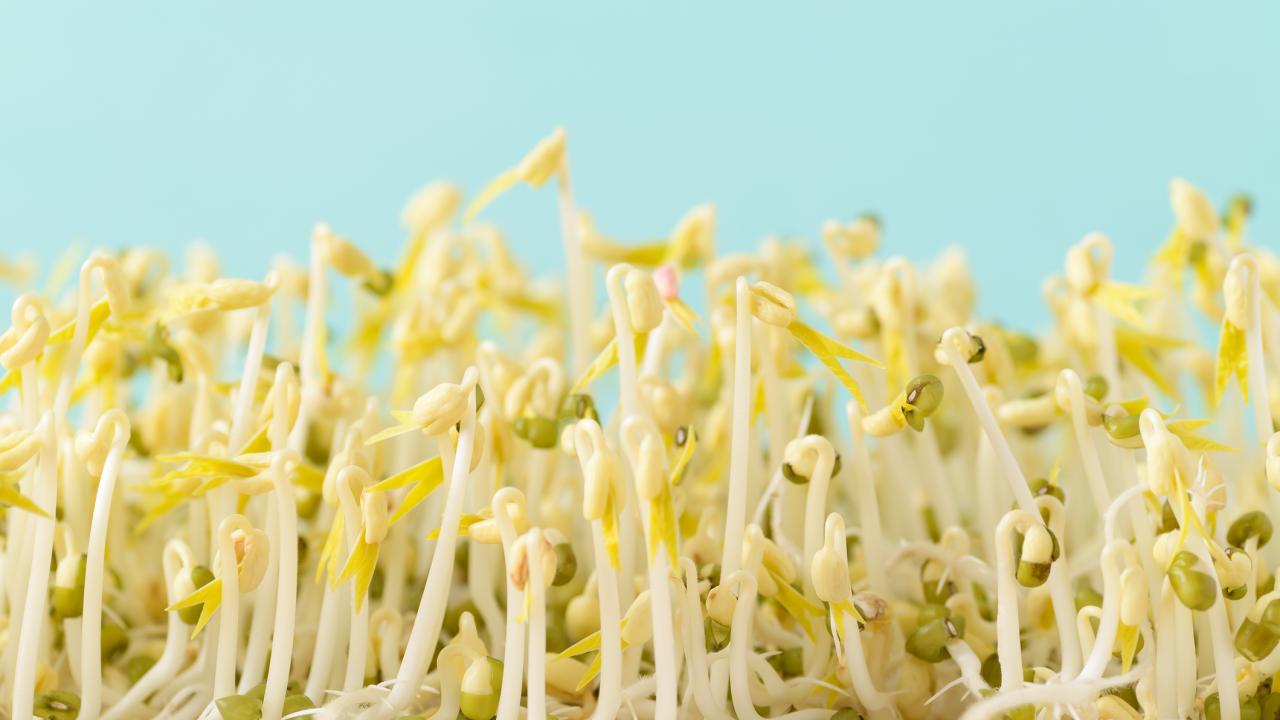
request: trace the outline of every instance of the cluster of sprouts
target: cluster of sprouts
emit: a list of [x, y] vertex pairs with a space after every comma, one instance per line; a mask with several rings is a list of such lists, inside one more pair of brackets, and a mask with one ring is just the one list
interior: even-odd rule
[[[1111, 278], [1112, 241], [1094, 233], [1066, 251], [1064, 272], [1043, 284], [1055, 325], [1037, 336], [974, 316], [976, 290], [959, 252], [923, 267], [879, 253], [882, 227], [872, 214], [821, 226], [822, 250], [770, 239], [750, 254], [716, 256], [714, 209], [694, 207], [663, 240], [641, 244], [613, 239], [573, 203], [564, 132], [556, 131], [468, 203], [452, 185], [432, 184], [409, 199], [402, 216], [409, 238], [398, 265], [383, 265], [327, 225], [314, 228], [304, 266], [281, 258], [261, 281], [221, 278], [212, 252], [194, 248], [179, 271], [162, 252], [138, 248], [90, 255], [70, 288], [62, 271], [35, 290], [29, 265], [0, 263], [0, 278], [21, 291], [0, 341], [0, 504], [4, 504], [0, 586], [0, 716], [86, 720], [340, 718], [470, 720], [658, 718], [834, 720], [1280, 718], [1280, 543], [1269, 544], [1280, 503], [1280, 381], [1280, 260], [1247, 243], [1248, 200], [1219, 209], [1185, 180], [1171, 183], [1172, 227], [1141, 286]], [[566, 259], [563, 290], [530, 277], [483, 211], [510, 189], [554, 183]]]

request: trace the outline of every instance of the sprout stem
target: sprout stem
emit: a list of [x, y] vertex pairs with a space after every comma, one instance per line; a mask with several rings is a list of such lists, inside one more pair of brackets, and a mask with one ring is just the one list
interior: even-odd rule
[[573, 375], [578, 378], [586, 367], [592, 355], [590, 348], [590, 312], [594, 305], [590, 268], [583, 255], [579, 230], [578, 214], [574, 206], [567, 155], [557, 171], [558, 203], [566, 262], [570, 322]]
[[442, 526], [434, 551], [426, 583], [399, 672], [387, 702], [396, 711], [403, 710], [412, 702], [426, 673], [428, 660], [434, 655], [444, 614], [449, 586], [451, 582], [458, 530], [474, 445], [476, 418], [476, 402], [475, 391], [478, 375], [475, 367], [469, 367], [464, 374], [462, 386], [472, 388], [468, 393], [468, 409], [463, 413], [456, 454], [452, 467]]
[[[137, 707], [143, 704], [150, 695], [173, 679], [185, 658], [188, 642], [188, 630], [177, 612], [169, 612], [167, 616], [167, 628], [165, 645], [156, 663], [117, 701], [102, 715], [103, 720], [118, 720], [132, 715]], [[166, 544], [163, 556], [164, 574], [168, 602], [172, 603], [182, 599], [173, 584], [181, 566], [191, 564], [193, 555], [182, 539], [173, 539]], [[85, 706], [82, 698], [82, 713]]]
[[83, 610], [81, 626], [81, 707], [79, 717], [85, 720], [96, 720], [100, 713], [102, 700], [101, 627], [104, 567], [108, 526], [114, 494], [123, 454], [127, 446], [130, 434], [129, 423], [124, 413], [118, 409], [112, 409], [103, 415], [98, 422], [99, 433], [111, 428], [110, 449], [103, 467], [95, 501], [86, 557]]
[[856, 499], [864, 557], [867, 570], [867, 578], [871, 591], [882, 597], [889, 597], [888, 582], [885, 565], [878, 499], [874, 481], [871, 474], [871, 460], [861, 422], [862, 416], [860, 409], [855, 401], [850, 400], [844, 405], [850, 431], [852, 454], [851, 473], [854, 486], [850, 496]]
[[751, 298], [746, 277], [739, 277], [735, 283], [736, 319], [729, 481], [721, 569], [722, 577], [731, 577], [740, 567], [747, 502], [747, 492], [750, 432], [749, 424], [751, 413], [751, 374], [750, 370], [751, 350]]
[[522, 684], [525, 637], [524, 623], [520, 621], [520, 611], [524, 603], [524, 592], [515, 585], [511, 578], [510, 566], [514, 545], [517, 539], [516, 529], [508, 513], [508, 504], [521, 504], [525, 502], [519, 491], [505, 486], [494, 494], [492, 504], [495, 522], [498, 526], [504, 553], [504, 576], [506, 580], [506, 639], [503, 657], [504, 664], [498, 711], [499, 718], [515, 717], [518, 711]]
[[535, 526], [526, 535], [529, 547], [527, 591], [530, 595], [528, 652], [527, 693], [528, 716], [532, 718], [546, 718], [546, 596], [542, 558], [544, 540], [542, 531]]
[[[44, 630], [49, 573], [42, 571], [30, 572], [26, 586], [25, 601], [20, 621], [14, 674], [11, 717], [26, 718], [31, 717], [35, 692], [35, 678], [40, 636]], [[57, 456], [55, 419], [52, 413], [46, 412], [35, 430], [41, 440], [37, 463], [34, 501], [44, 513], [45, 517], [33, 517], [30, 561], [23, 564], [33, 570], [47, 568], [50, 563], [54, 538], [57, 491]], [[27, 364], [24, 375], [35, 376], [34, 364]]]

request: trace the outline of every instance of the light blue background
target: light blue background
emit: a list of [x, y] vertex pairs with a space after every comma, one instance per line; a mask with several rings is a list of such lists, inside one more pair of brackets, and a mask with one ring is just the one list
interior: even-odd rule
[[[1168, 229], [1167, 180], [1183, 174], [1219, 200], [1244, 188], [1259, 200], [1254, 237], [1265, 242], [1280, 230], [1272, 203], [1280, 203], [1279, 5], [1230, 2], [1019, 2], [647, 3], [570, 2], [8, 3], [0, 11], [0, 246], [5, 254], [31, 249], [48, 261], [75, 239], [93, 245], [151, 244], [175, 248], [203, 237], [223, 251], [229, 272], [257, 277], [277, 251], [303, 255], [310, 225], [323, 218], [389, 262], [402, 241], [397, 214], [406, 195], [426, 181], [445, 176], [473, 191], [559, 123], [567, 127], [578, 199], [606, 231], [626, 239], [664, 234], [687, 208], [707, 200], [719, 205], [722, 248], [747, 248], [769, 232], [815, 236], [822, 220], [875, 209], [886, 221], [888, 252], [924, 259], [951, 243], [965, 246], [982, 287], [981, 307], [988, 315], [1027, 326], [1045, 321], [1039, 278], [1059, 268], [1064, 249], [1090, 229], [1108, 231], [1118, 245], [1118, 275], [1132, 279]], [[508, 227], [521, 255], [543, 271], [558, 270], [559, 240], [552, 193], [525, 190], [506, 197], [488, 214]]]

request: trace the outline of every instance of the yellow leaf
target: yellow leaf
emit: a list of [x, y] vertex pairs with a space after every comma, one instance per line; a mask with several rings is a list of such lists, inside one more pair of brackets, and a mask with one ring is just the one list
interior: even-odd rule
[[1239, 449], [1231, 447], [1194, 432], [1212, 422], [1207, 419], [1183, 419], [1167, 422], [1166, 426], [1168, 430], [1181, 439], [1184, 445], [1193, 452], [1235, 452]]
[[618, 525], [612, 499], [610, 499], [604, 515], [601, 519], [603, 535], [610, 562], [615, 570], [620, 569]]
[[316, 571], [316, 581], [319, 582], [327, 575], [331, 587], [336, 583], [337, 571], [338, 553], [343, 533], [344, 517], [342, 512], [336, 513], [322, 549]]
[[221, 475], [215, 477], [207, 478], [192, 492], [192, 496], [200, 497], [211, 491], [226, 485], [232, 478], [226, 475]]
[[298, 486], [302, 488], [316, 493], [321, 492], [324, 478], [324, 472], [312, 466], [301, 463], [295, 468], [295, 479]]
[[370, 490], [380, 492], [402, 483], [412, 482], [413, 485], [388, 521], [388, 525], [394, 525], [404, 517], [441, 485], [443, 478], [442, 462], [438, 456], [413, 466], [374, 486]]
[[[459, 534], [465, 534], [470, 526], [485, 519], [479, 515], [471, 514], [463, 514], [460, 516], [459, 529]], [[427, 533], [426, 540], [436, 540], [440, 536], [441, 528], [436, 528]]]
[[47, 519], [48, 515], [31, 500], [16, 489], [8, 485], [0, 485], [0, 505], [21, 509]]
[[662, 492], [649, 503], [648, 557], [652, 563], [659, 550], [659, 544], [665, 545], [668, 556], [669, 567], [674, 568], [678, 567], [677, 536], [673, 502], [669, 486], [663, 488]]
[[1165, 243], [1157, 252], [1153, 258], [1154, 263], [1166, 265], [1173, 274], [1176, 285], [1181, 287], [1184, 272], [1190, 257], [1191, 239], [1179, 229], [1175, 228], [1170, 234]]
[[[110, 313], [110, 309], [107, 299], [103, 298], [91, 306], [89, 317], [89, 329], [86, 338], [91, 341], [95, 336]], [[75, 331], [75, 320], [73, 319], [50, 334], [45, 345], [53, 345], [67, 342], [72, 339]]]
[[380, 547], [380, 543], [367, 544], [363, 531], [357, 534], [357, 542], [342, 570], [335, 581], [331, 581], [331, 587], [352, 578], [355, 578], [354, 599], [355, 611], [360, 611], [369, 589], [376, 565]]
[[865, 624], [864, 619], [851, 601], [843, 600], [830, 605], [830, 610], [838, 639], [843, 640], [843, 634], [844, 630], [843, 617], [850, 614], [857, 622]]
[[192, 632], [192, 639], [197, 637], [219, 607], [222, 600], [222, 578], [216, 578], [186, 597], [174, 603], [165, 610], [170, 612], [190, 607], [201, 606], [201, 612]]
[[1222, 323], [1215, 369], [1215, 405], [1221, 402], [1229, 378], [1234, 375], [1239, 385], [1243, 398], [1248, 401], [1247, 365], [1248, 361], [1245, 331], [1237, 327], [1224, 316]]
[[600, 672], [602, 661], [601, 654], [597, 653], [580, 680], [575, 692], [581, 693], [591, 683]]
[[1140, 328], [1145, 326], [1145, 320], [1136, 308], [1136, 303], [1150, 298], [1152, 294], [1147, 288], [1115, 282], [1104, 282], [1095, 289], [1093, 297], [1103, 309], [1113, 316]]
[[[577, 693], [583, 691], [598, 675], [601, 669], [602, 659], [602, 653], [597, 653], [588, 667], [580, 681], [576, 689]], [[625, 639], [621, 639], [620, 644], [622, 649], [626, 649], [630, 645]], [[622, 629], [626, 627], [625, 619], [621, 624]]]
[[18, 387], [21, 383], [21, 368], [16, 368], [5, 373], [4, 377], [0, 377], [0, 396], [12, 389]]
[[561, 308], [557, 300], [539, 298], [525, 292], [500, 293], [485, 293], [484, 299], [490, 300], [490, 304], [498, 304], [510, 309], [522, 311], [548, 322], [554, 322], [558, 320], [561, 314]]
[[1163, 393], [1170, 397], [1177, 398], [1177, 393], [1172, 384], [1156, 364], [1148, 349], [1149, 345], [1143, 341], [1144, 335], [1132, 332], [1123, 328], [1117, 328], [1116, 335], [1117, 351], [1128, 363], [1145, 376]]
[[561, 652], [556, 656], [556, 660], [576, 657], [600, 649], [602, 637], [600, 631], [596, 630], [570, 646]]
[[697, 314], [682, 300], [678, 297], [673, 297], [665, 300], [666, 307], [671, 311], [672, 315], [683, 328], [692, 335], [696, 335], [695, 325], [701, 320]]
[[260, 472], [262, 468], [240, 461], [199, 455], [191, 453], [178, 453], [168, 455], [156, 456], [156, 461], [163, 463], [186, 463], [182, 468], [166, 473], [170, 477], [199, 477], [215, 475], [226, 475], [236, 477], [252, 477]]
[[1144, 396], [1118, 403], [1126, 411], [1126, 415], [1138, 415], [1149, 406], [1149, 400]]
[[[369, 492], [385, 492], [401, 488], [414, 483], [420, 483], [433, 477], [440, 478], [442, 474], [442, 462], [440, 456], [435, 456], [392, 475], [369, 488]], [[435, 482], [439, 484], [439, 478]]]
[[615, 365], [619, 360], [616, 337], [611, 339], [586, 369], [583, 374], [572, 387], [570, 394], [582, 394], [588, 386]]
[[799, 320], [794, 320], [788, 325], [788, 329], [796, 339], [818, 358], [821, 363], [829, 369], [854, 398], [862, 409], [866, 412], [866, 402], [858, 385], [837, 359], [837, 353], [834, 348], [838, 348], [840, 352], [838, 356], [858, 360], [882, 367], [879, 362], [831, 340]]
[[268, 437], [268, 429], [270, 424], [269, 421], [262, 424], [262, 425], [240, 450], [240, 455], [262, 452], [266, 452], [270, 450], [270, 443]]
[[758, 375], [753, 384], [753, 399], [751, 403], [751, 424], [755, 422], [765, 410], [766, 398], [763, 375]]
[[421, 426], [415, 423], [402, 423], [386, 428], [370, 437], [365, 442], [366, 446], [375, 445], [391, 438], [421, 429]]
[[1127, 673], [1131, 666], [1132, 661], [1137, 649], [1137, 645], [1140, 635], [1137, 627], [1126, 625], [1121, 623], [1117, 631], [1117, 641], [1120, 646], [1122, 665], [1122, 672]]
[[811, 639], [817, 639], [810, 617], [823, 615], [822, 609], [809, 601], [780, 575], [772, 570], [767, 570], [777, 586], [778, 590], [772, 599], [776, 601], [784, 610], [799, 623], [807, 636]]
[[684, 472], [692, 458], [697, 446], [697, 432], [690, 426], [686, 426], [685, 444], [680, 449], [680, 453], [668, 476], [668, 485], [677, 486], [683, 481]]
[[166, 514], [177, 507], [188, 498], [182, 493], [172, 493], [164, 496], [161, 501], [149, 509], [135, 527], [135, 534], [141, 534]]

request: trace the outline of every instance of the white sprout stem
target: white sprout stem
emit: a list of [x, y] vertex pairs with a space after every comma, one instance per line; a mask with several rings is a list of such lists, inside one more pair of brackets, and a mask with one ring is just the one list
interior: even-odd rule
[[[784, 340], [778, 336], [786, 330], [756, 320], [752, 324], [754, 329], [758, 329], [758, 337], [761, 347], [759, 368], [764, 394], [764, 414], [769, 439], [767, 472], [770, 476], [783, 465], [786, 441], [790, 439], [777, 363], [775, 346]], [[786, 509], [803, 507], [805, 493], [803, 488], [788, 483], [781, 486], [781, 496]], [[781, 520], [786, 534], [793, 538], [803, 533], [803, 512], [783, 512]]]
[[[1131, 522], [1138, 553], [1148, 578], [1149, 597], [1152, 609], [1161, 606], [1161, 590], [1164, 573], [1154, 558], [1153, 551], [1155, 536], [1155, 530], [1144, 508], [1140, 505], [1132, 505], [1131, 510]], [[1136, 454], [1131, 453], [1120, 462], [1123, 485], [1127, 488], [1139, 488], [1139, 492], [1146, 491], [1146, 485], [1139, 478], [1136, 463]], [[1158, 640], [1163, 635], [1158, 624], [1154, 632]]]
[[[803, 550], [802, 575], [806, 597], [813, 602], [818, 602], [812, 571], [813, 558], [823, 545], [824, 520], [826, 516], [826, 503], [831, 474], [834, 464], [834, 452], [829, 441], [815, 437], [813, 443], [807, 438], [799, 442], [815, 447], [817, 454], [817, 459], [808, 484], [803, 519]], [[819, 665], [825, 662], [830, 650], [830, 636], [819, 633], [815, 641], [806, 635], [802, 645], [806, 674], [815, 675], [820, 671]]]
[[274, 604], [277, 592], [278, 559], [277, 555], [280, 544], [276, 506], [276, 499], [272, 493], [266, 496], [266, 528], [270, 541], [267, 572], [253, 594], [248, 640], [239, 669], [238, 692], [245, 693], [260, 683], [266, 667], [268, 651], [272, 645], [271, 630], [274, 619]]
[[104, 415], [102, 421], [113, 423], [114, 431], [110, 448], [104, 463], [94, 505], [86, 557], [80, 655], [81, 695], [81, 707], [79, 717], [85, 720], [95, 720], [101, 712], [102, 691], [101, 642], [101, 626], [104, 566], [108, 527], [112, 503], [123, 454], [127, 446], [129, 435], [128, 422], [122, 411], [115, 409]]
[[582, 252], [577, 213], [573, 201], [567, 158], [557, 171], [559, 210], [566, 261], [570, 322], [573, 373], [576, 378], [582, 374], [591, 358], [590, 341], [590, 313], [594, 305], [590, 268]]
[[1079, 677], [1086, 680], [1100, 678], [1110, 660], [1119, 623], [1120, 613], [1120, 578], [1119, 555], [1122, 551], [1121, 541], [1113, 539], [1107, 545], [1102, 552], [1101, 565], [1103, 580], [1103, 602], [1098, 630], [1088, 658]]
[[594, 520], [590, 523], [596, 564], [598, 601], [600, 606], [601, 664], [597, 705], [593, 717], [597, 720], [608, 720], [617, 716], [621, 700], [622, 670], [622, 651], [620, 631], [621, 616], [618, 594], [618, 579], [607, 549], [601, 520]]
[[[751, 694], [752, 655], [754, 656], [752, 634], [757, 589], [756, 580], [750, 573], [738, 571], [726, 580], [722, 580], [722, 585], [738, 584], [738, 594], [733, 615], [729, 647], [729, 674], [730, 696], [735, 713], [739, 720], [758, 720], [762, 718], [756, 710]], [[773, 717], [788, 720], [824, 720], [832, 715], [832, 710], [811, 708], [794, 711]]]
[[[656, 706], [663, 716], [674, 716], [678, 702], [677, 679], [679, 658], [675, 646], [675, 633], [668, 580], [671, 570], [669, 566], [665, 538], [654, 535], [657, 531], [652, 525], [648, 512], [641, 512], [642, 530], [650, 546], [657, 549], [648, 555], [647, 576], [650, 592], [650, 609], [652, 621], [653, 654], [656, 680]], [[649, 436], [661, 444], [656, 427], [649, 418], [637, 414], [625, 418], [621, 431], [634, 474], [638, 460], [637, 453], [631, 451], [639, 441], [632, 445], [627, 439]], [[678, 554], [678, 547], [671, 547], [670, 552]], [[652, 506], [652, 501], [646, 501], [646, 506]]]
[[[1154, 651], [1143, 651], [1140, 661], [1127, 673], [1088, 682], [1074, 681], [1057, 684], [1036, 684], [1026, 685], [1017, 690], [999, 693], [972, 705], [960, 716], [960, 720], [993, 720], [1022, 705], [1055, 706], [1073, 708], [1092, 703], [1099, 694], [1109, 689], [1133, 684], [1149, 672]], [[1139, 629], [1145, 645], [1151, 647], [1150, 628], [1145, 624]], [[1193, 682], [1191, 690], [1195, 690]]]
[[[496, 659], [504, 659], [500, 654], [502, 642], [505, 637], [505, 621], [496, 595], [495, 580], [495, 561], [499, 550], [495, 545], [473, 542], [468, 557], [468, 582], [472, 600], [480, 617], [484, 623], [489, 642], [487, 647], [493, 648], [492, 653]], [[384, 608], [397, 608], [401, 605], [397, 604], [384, 603]], [[388, 571], [386, 581], [388, 585], [393, 579]], [[404, 577], [399, 577], [394, 580], [403, 583]], [[384, 588], [384, 599], [387, 592]]]
[[1115, 337], [1116, 333], [1114, 319], [1095, 301], [1090, 299], [1090, 305], [1093, 311], [1097, 330], [1096, 363], [1099, 370], [1114, 392], [1122, 392], [1121, 379], [1119, 373], [1119, 365]]
[[[771, 477], [756, 505], [751, 517], [751, 523], [762, 526], [766, 525], [766, 514], [772, 506], [777, 514], [768, 519], [776, 525], [777, 515], [783, 513], [781, 509], [774, 507], [776, 498], [786, 482], [780, 464], [773, 467]], [[797, 426], [794, 438], [803, 436], [810, 424], [813, 408], [813, 399], [809, 398], [805, 405]], [[788, 541], [779, 533], [777, 536], [780, 546]]]
[[[606, 285], [614, 328], [619, 358], [619, 416], [622, 421], [637, 413], [639, 406], [637, 386], [638, 382], [634, 335], [623, 287], [625, 276], [632, 268], [626, 264], [617, 264], [610, 268], [606, 278]], [[624, 470], [628, 475], [627, 481], [623, 482], [626, 499], [625, 507], [619, 514], [619, 552], [621, 568], [620, 577], [625, 580], [634, 576], [636, 552], [633, 539], [637, 536], [637, 516], [643, 513], [630, 473], [630, 465], [624, 465]], [[633, 597], [634, 590], [629, 582], [621, 582], [620, 600], [628, 604]], [[530, 503], [536, 503], [536, 499], [530, 498]]]
[[526, 536], [529, 544], [527, 589], [530, 599], [528, 630], [527, 713], [529, 718], [546, 718], [546, 659], [545, 655], [546, 639], [546, 590], [541, 556], [544, 551], [542, 531], [535, 527]]
[[502, 488], [494, 496], [492, 502], [495, 522], [498, 527], [504, 555], [504, 576], [506, 580], [506, 636], [503, 660], [504, 664], [497, 716], [503, 718], [515, 718], [519, 709], [523, 672], [525, 628], [519, 614], [524, 602], [523, 592], [512, 582], [509, 565], [517, 536], [514, 524], [507, 513], [508, 498], [518, 495], [518, 491], [510, 488]]
[[[680, 659], [675, 646], [675, 634], [668, 578], [670, 571], [666, 553], [660, 546], [649, 564], [648, 574], [653, 628], [653, 652], [657, 685], [656, 694], [657, 708], [663, 716], [671, 716], [676, 712], [678, 698], [677, 685], [678, 664]], [[646, 534], [653, 532], [652, 528], [646, 528]]]
[[889, 597], [880, 519], [879, 505], [874, 480], [871, 474], [872, 463], [865, 436], [861, 427], [862, 413], [856, 402], [851, 400], [846, 403], [845, 409], [850, 431], [852, 459], [850, 470], [854, 487], [850, 497], [856, 498], [862, 545], [867, 572], [867, 578], [871, 591], [882, 597]]
[[[955, 371], [1004, 470], [1014, 496], [1020, 508], [1030, 513], [1036, 513], [1036, 505], [1020, 468], [1005, 437], [997, 424], [993, 413], [964, 357], [959, 353], [958, 345], [969, 337], [961, 328], [951, 328], [944, 335], [940, 344], [948, 361]], [[1076, 665], [1069, 662], [1073, 659], [1078, 663], [1079, 642], [1073, 620], [1070, 604], [1055, 603], [1055, 613], [1063, 655], [1063, 666], [1074, 672]], [[1053, 567], [1048, 580], [1050, 593], [1057, 598], [1071, 598], [1067, 585], [1068, 579], [1062, 567]], [[1002, 550], [998, 545], [995, 551], [999, 559]]]
[[1023, 511], [1035, 512], [1035, 504], [1023, 474], [1004, 435], [1001, 431], [993, 413], [975, 377], [967, 364], [967, 359], [960, 354], [957, 343], [968, 335], [961, 328], [952, 328], [945, 333], [940, 345], [957, 376], [971, 404], [1005, 474], [1016, 502]]
[[746, 277], [738, 277], [735, 287], [736, 308], [735, 313], [736, 324], [729, 480], [728, 496], [726, 509], [723, 552], [721, 557], [722, 577], [730, 577], [740, 568], [747, 506], [747, 479], [749, 459], [751, 386], [750, 367], [751, 343], [750, 335], [751, 329], [750, 295]]
[[1197, 689], [1197, 655], [1192, 611], [1175, 599], [1174, 616], [1174, 626], [1176, 630], [1176, 649], [1175, 654], [1177, 666], [1176, 683], [1179, 713], [1182, 718], [1192, 716]]
[[[993, 467], [995, 463], [994, 452], [988, 436], [978, 432], [974, 464], [979, 497], [986, 500], [977, 503], [977, 517], [983, 528], [994, 528], [998, 522], [998, 508], [1004, 505], [995, 478], [996, 473]], [[982, 533], [985, 547], [985, 557], [989, 562], [995, 559], [995, 537], [993, 532]]]
[[463, 385], [471, 388], [468, 394], [468, 406], [461, 420], [456, 455], [452, 464], [451, 475], [440, 534], [435, 546], [426, 582], [396, 682], [387, 700], [390, 706], [398, 711], [408, 706], [416, 695], [427, 670], [427, 664], [435, 652], [446, 606], [448, 590], [451, 584], [458, 530], [473, 451], [476, 428], [475, 395], [477, 372], [474, 367], [469, 367], [464, 374]]
[[379, 627], [378, 634], [379, 643], [377, 660], [379, 669], [384, 677], [391, 677], [398, 673], [400, 664], [399, 649], [399, 639], [401, 635], [402, 625], [401, 616], [397, 613], [384, 609], [379, 611], [385, 614], [385, 619]]
[[868, 667], [862, 645], [860, 631], [857, 620], [852, 614], [845, 613], [842, 619], [842, 633], [846, 667], [858, 699], [866, 709], [873, 712], [888, 707], [890, 703], [890, 696], [877, 689]]
[[722, 578], [722, 587], [730, 582], [738, 584], [738, 591], [732, 619], [729, 648], [730, 670], [730, 687], [731, 699], [736, 716], [741, 720], [755, 720], [761, 717], [756, 711], [751, 697], [748, 673], [748, 653], [752, 652], [752, 621], [755, 610], [757, 587], [756, 579], [750, 573], [735, 571], [733, 575]]
[[923, 474], [930, 494], [929, 505], [942, 529], [960, 525], [958, 503], [954, 501], [955, 496], [950, 487], [932, 426], [927, 424], [920, 433], [912, 435], [912, 440], [923, 460], [924, 466]]
[[997, 593], [996, 620], [998, 657], [1001, 671], [1001, 692], [1009, 692], [1021, 688], [1023, 669], [1018, 605], [1019, 601], [1014, 575], [1015, 571], [1012, 544], [1012, 534], [1017, 525], [1025, 525], [1039, 521], [1039, 516], [1015, 509], [1005, 514], [996, 528]]
[[282, 461], [273, 462], [271, 475], [276, 496], [278, 552], [278, 576], [272, 645], [263, 700], [263, 720], [279, 720], [287, 691], [294, 635], [297, 594], [297, 528], [296, 499], [289, 478]]
[[[1216, 574], [1208, 548], [1204, 540], [1195, 535], [1191, 543], [1193, 551], [1215, 579], [1214, 604], [1206, 613], [1210, 631], [1209, 638], [1212, 648], [1215, 676], [1220, 702], [1221, 720], [1239, 720], [1241, 712], [1236, 680], [1234, 656], [1235, 652], [1224, 597], [1216, 579]], [[1204, 511], [1204, 498], [1195, 497], [1191, 511], [1201, 515]], [[1184, 523], [1189, 519], [1183, 518]]]
[[[52, 413], [45, 413], [35, 431], [41, 438], [33, 500], [47, 516], [32, 518], [30, 561], [24, 564], [32, 570], [27, 579], [25, 600], [17, 643], [17, 662], [13, 672], [12, 718], [28, 718], [32, 715], [37, 664], [34, 660], [39, 657], [39, 641], [44, 625], [49, 577], [49, 567], [54, 539], [57, 492], [57, 456], [55, 419]], [[23, 374], [35, 377], [34, 366], [28, 363]]]
[[341, 593], [330, 587], [327, 579], [322, 577], [319, 583], [323, 586], [319, 616], [316, 628], [313, 652], [309, 668], [308, 678], [304, 692], [309, 699], [318, 704], [323, 701], [333, 665], [336, 639], [334, 630], [341, 614]]
[[239, 388], [236, 395], [228, 441], [228, 451], [232, 454], [238, 453], [245, 441], [253, 405], [254, 391], [257, 386], [265, 351], [266, 339], [272, 303], [268, 300], [257, 308], [251, 331]]
[[74, 331], [63, 363], [63, 373], [56, 391], [54, 402], [55, 416], [60, 423], [64, 421], [70, 404], [74, 388], [76, 375], [87, 343], [89, 327], [91, 285], [93, 270], [102, 269], [103, 273], [109, 272], [102, 264], [101, 256], [88, 259], [82, 266], [79, 275], [78, 291]]
[[239, 633], [239, 580], [237, 574], [237, 561], [232, 533], [231, 519], [226, 519], [219, 526], [219, 534], [220, 576], [222, 581], [218, 631], [217, 651], [213, 684], [213, 697], [217, 699], [234, 694]]
[[1059, 382], [1066, 384], [1070, 402], [1070, 413], [1073, 432], [1099, 517], [1106, 516], [1111, 500], [1099, 457], [1084, 412], [1084, 397], [1080, 378], [1074, 370], [1064, 368], [1059, 375]]
[[540, 518], [540, 506], [544, 497], [546, 480], [554, 471], [559, 449], [541, 449], [530, 446], [528, 450], [529, 456], [529, 471], [526, 476], [526, 497], [529, 502], [527, 509], [528, 518], [531, 523], [537, 523]]
[[[30, 524], [42, 520], [28, 512], [7, 513], [9, 522], [8, 541], [5, 551], [5, 591], [9, 614], [9, 627], [23, 628], [25, 601], [31, 565], [31, 541]], [[34, 432], [39, 432], [40, 408], [38, 365], [34, 361], [21, 366], [21, 399], [25, 425]], [[6, 642], [4, 652], [4, 677], [0, 679], [5, 689], [9, 688], [16, 675], [18, 642]], [[19, 484], [20, 492], [31, 498], [37, 472], [24, 472]]]
[[639, 377], [655, 377], [665, 372], [664, 359], [666, 355], [667, 336], [672, 330], [673, 323], [671, 311], [664, 308], [662, 319], [657, 327], [651, 332], [647, 341], [644, 358], [639, 362]]
[[[103, 715], [101, 720], [117, 720], [137, 715], [136, 710], [153, 692], [169, 683], [173, 679], [185, 658], [188, 642], [186, 626], [177, 612], [168, 612], [167, 617], [167, 632], [164, 647], [155, 664], [115, 703]], [[183, 545], [182, 540], [169, 540], [163, 554], [163, 562], [168, 603], [173, 603], [181, 599], [173, 585], [184, 555], [190, 558], [190, 550]], [[82, 716], [85, 705], [82, 698]]]
[[[694, 704], [703, 717], [719, 720], [728, 720], [729, 716], [722, 704], [716, 701], [717, 695], [712, 692], [708, 679], [708, 667], [701, 601], [698, 584], [697, 569], [691, 558], [682, 555], [680, 562], [684, 577], [684, 606], [683, 611], [688, 660], [689, 691], [693, 693]], [[595, 717], [601, 720], [615, 716], [598, 713]]]
[[1156, 607], [1156, 668], [1153, 679], [1157, 713], [1159, 717], [1173, 717], [1177, 714], [1179, 705], [1176, 689], [1178, 681], [1177, 668], [1177, 637], [1175, 627], [1175, 606], [1177, 602], [1167, 577], [1161, 580], [1161, 590], [1159, 603]]
[[289, 447], [301, 454], [305, 447], [309, 431], [314, 395], [321, 393], [324, 383], [321, 367], [325, 340], [325, 318], [327, 285], [320, 237], [319, 233], [328, 232], [327, 228], [320, 227], [312, 237], [309, 261], [308, 290], [303, 334], [299, 360], [300, 393], [301, 399], [297, 417], [289, 438]]
[[[386, 555], [385, 570], [386, 574], [381, 608], [392, 611], [398, 618], [402, 605], [408, 580], [408, 569], [407, 554], [410, 541], [407, 535], [407, 526], [400, 524], [389, 527], [388, 535], [381, 550]], [[399, 665], [398, 648], [395, 654], [397, 671]], [[389, 676], [396, 674], [392, 672], [385, 676]]]

